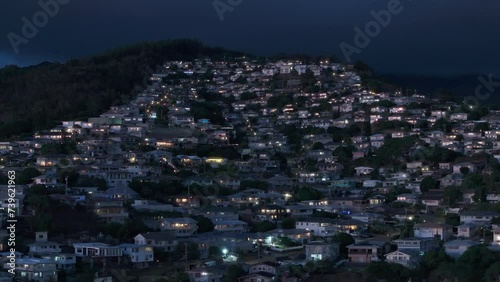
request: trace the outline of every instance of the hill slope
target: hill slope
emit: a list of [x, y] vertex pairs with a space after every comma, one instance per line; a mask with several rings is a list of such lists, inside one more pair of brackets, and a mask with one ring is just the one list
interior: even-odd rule
[[8, 138], [14, 135], [28, 134], [36, 130], [48, 128], [66, 119], [81, 119], [97, 115], [107, 110], [110, 106], [127, 102], [131, 97], [134, 86], [143, 85], [143, 81], [155, 66], [167, 60], [191, 60], [201, 56], [220, 57], [224, 55], [242, 55], [242, 53], [217, 48], [207, 47], [198, 41], [186, 39], [140, 44], [124, 48], [116, 49], [102, 55], [88, 58], [72, 60], [66, 63], [43, 63], [36, 66], [21, 68], [14, 66], [10, 66], [0, 69], [0, 138]]

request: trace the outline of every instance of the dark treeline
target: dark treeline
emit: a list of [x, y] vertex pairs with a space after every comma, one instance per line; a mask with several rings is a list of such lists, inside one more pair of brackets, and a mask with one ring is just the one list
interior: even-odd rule
[[17, 135], [29, 134], [37, 130], [50, 128], [63, 120], [80, 119], [96, 116], [105, 111], [111, 106], [126, 103], [137, 93], [139, 88], [145, 85], [147, 78], [156, 67], [167, 60], [191, 60], [202, 57], [221, 58], [226, 55], [231, 56], [238, 56], [243, 54], [218, 48], [206, 47], [199, 41], [187, 39], [176, 40], [151, 43], [144, 43], [112, 50], [100, 56], [72, 60], [65, 63], [43, 63], [39, 65], [23, 68], [15, 66], [8, 66], [0, 70], [0, 139], [5, 139]]

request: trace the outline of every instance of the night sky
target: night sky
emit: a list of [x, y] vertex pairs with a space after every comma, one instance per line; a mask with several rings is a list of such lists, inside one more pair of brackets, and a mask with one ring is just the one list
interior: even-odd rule
[[[263, 55], [272, 55], [280, 53], [305, 53], [313, 55], [334, 55], [343, 58], [339, 43], [344, 42], [354, 45], [355, 27], [363, 29], [373, 18], [370, 12], [386, 9], [390, 0], [217, 0], [223, 3], [242, 1], [229, 12], [225, 12], [223, 22], [217, 13], [212, 0], [63, 0], [70, 3], [60, 6], [60, 10], [25, 44], [19, 45], [19, 52], [15, 54], [7, 35], [11, 32], [22, 36], [22, 17], [27, 17], [31, 22], [35, 13], [43, 10], [36, 1], [0, 1], [0, 66], [7, 64], [29, 65], [46, 60], [62, 60], [100, 53], [108, 49], [136, 42], [180, 38], [196, 38], [207, 44]], [[500, 26], [500, 0], [400, 0], [401, 12], [393, 15], [387, 27], [383, 28], [359, 54], [351, 56], [353, 60], [362, 59], [380, 73], [421, 74], [461, 74], [478, 72], [500, 74], [500, 37], [498, 33]]]

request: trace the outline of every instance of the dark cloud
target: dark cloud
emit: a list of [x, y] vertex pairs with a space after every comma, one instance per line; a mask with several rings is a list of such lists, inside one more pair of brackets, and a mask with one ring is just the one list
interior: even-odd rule
[[[178, 38], [197, 38], [209, 44], [265, 55], [280, 53], [336, 54], [341, 57], [339, 44], [344, 41], [352, 44], [355, 34], [353, 29], [356, 25], [362, 28], [372, 19], [370, 11], [384, 9], [390, 0], [334, 0], [245, 0], [231, 12], [224, 13], [225, 20], [221, 21], [213, 6], [213, 0], [112, 0], [102, 1], [64, 0], [69, 1], [27, 44], [19, 45], [19, 53], [15, 54], [7, 36], [10, 31], [21, 35], [22, 17], [31, 18], [40, 8], [36, 1], [1, 1], [0, 7], [2, 22], [0, 26], [0, 65], [14, 63], [23, 65], [46, 60], [59, 60], [99, 53], [107, 49], [139, 41]], [[500, 18], [496, 15], [500, 8], [500, 1], [484, 0], [475, 1], [465, 0], [401, 0], [402, 12], [393, 16], [389, 25], [380, 32], [356, 58], [363, 59], [380, 71], [385, 72], [420, 73], [452, 73], [491, 72], [500, 73], [500, 57], [496, 53], [500, 48], [500, 39], [495, 33], [500, 24]]]

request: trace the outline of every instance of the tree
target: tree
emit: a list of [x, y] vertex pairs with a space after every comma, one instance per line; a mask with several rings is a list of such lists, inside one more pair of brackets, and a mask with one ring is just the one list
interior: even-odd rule
[[489, 267], [496, 259], [493, 253], [486, 246], [480, 245], [478, 246], [474, 246], [470, 247], [459, 257], [458, 262], [462, 263], [465, 265], [471, 266], [473, 274], [473, 277], [481, 277]]
[[486, 270], [486, 271], [484, 275], [484, 280], [487, 282], [497, 282], [500, 276], [500, 262], [498, 261], [494, 263]]
[[445, 223], [449, 225], [456, 226], [460, 225], [460, 216], [458, 214], [448, 213], [445, 217]]
[[222, 282], [229, 282], [238, 281], [238, 278], [246, 274], [246, 273], [242, 267], [241, 265], [237, 264], [231, 264], [233, 265], [229, 265], [222, 279]]
[[469, 172], [470, 171], [468, 167], [460, 167], [460, 173], [464, 175], [467, 175]]
[[321, 199], [322, 197], [322, 193], [317, 190], [313, 188], [309, 187], [300, 187], [302, 188], [298, 188], [295, 194], [297, 201], [317, 200]]
[[190, 260], [194, 260], [199, 259], [199, 249], [198, 244], [191, 242], [183, 242], [185, 243], [180, 243], [176, 246], [176, 250], [175, 253], [179, 256], [185, 258], [186, 252], [187, 249], [187, 259]]
[[192, 216], [192, 218], [198, 222], [198, 228], [197, 232], [199, 233], [203, 233], [213, 231], [214, 229], [214, 225], [212, 221], [210, 219], [200, 215], [196, 215], [198, 216]]
[[314, 143], [311, 149], [314, 150], [320, 150], [324, 149], [324, 147], [323, 143], [319, 142], [315, 142], [317, 143]]
[[355, 241], [353, 237], [349, 234], [345, 233], [338, 233], [332, 237], [332, 241], [340, 243], [339, 244], [339, 248], [340, 254], [344, 256], [344, 257], [347, 256], [347, 246], [355, 243]]
[[411, 273], [409, 269], [400, 264], [391, 263], [383, 262], [371, 262], [364, 271], [367, 276], [367, 281], [377, 281], [384, 280], [382, 281], [392, 282], [407, 281], [411, 277]]
[[20, 172], [17, 176], [16, 183], [24, 185], [29, 184], [33, 182], [33, 178], [41, 175], [41, 172], [34, 168], [26, 168]]
[[463, 263], [458, 263], [446, 262], [439, 265], [436, 270], [433, 271], [430, 276], [432, 281], [452, 281], [461, 282], [478, 281], [473, 279], [476, 277], [473, 274], [471, 266]]
[[288, 219], [284, 219], [281, 223], [281, 227], [284, 229], [295, 229], [296, 225], [296, 220], [291, 218], [286, 218]]
[[438, 187], [438, 183], [434, 178], [430, 176], [425, 176], [427, 177], [424, 177], [420, 184], [420, 191], [423, 193], [425, 193], [432, 189], [436, 189]]
[[462, 199], [463, 195], [463, 194], [459, 187], [453, 186], [447, 186], [449, 187], [445, 187], [443, 196], [444, 196], [445, 199], [447, 199], [449, 205], [452, 206]]
[[251, 232], [255, 233], [260, 232], [266, 232], [271, 230], [276, 229], [277, 225], [269, 221], [263, 221], [258, 223], [257, 223], [251, 228]]
[[429, 272], [435, 269], [439, 266], [445, 263], [449, 262], [453, 262], [453, 260], [450, 256], [445, 253], [443, 249], [438, 249], [440, 250], [435, 250], [426, 252], [423, 257], [422, 260], [422, 264], [424, 271]]

